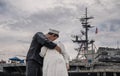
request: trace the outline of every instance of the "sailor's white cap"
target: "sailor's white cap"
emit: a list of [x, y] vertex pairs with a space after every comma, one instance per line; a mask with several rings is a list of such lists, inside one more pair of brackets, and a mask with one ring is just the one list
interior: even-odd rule
[[59, 35], [59, 31], [54, 29], [49, 29], [49, 32]]

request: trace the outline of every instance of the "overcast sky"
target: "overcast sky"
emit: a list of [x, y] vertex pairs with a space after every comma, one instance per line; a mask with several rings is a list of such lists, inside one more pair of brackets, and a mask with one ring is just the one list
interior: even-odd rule
[[[95, 40], [95, 44], [97, 48], [102, 46], [116, 48], [120, 46], [120, 34], [119, 36], [120, 28], [120, 1], [118, 0], [0, 0], [0, 59], [8, 59], [9, 57], [18, 56], [26, 56], [26, 54], [29, 48], [32, 37], [36, 32], [41, 31], [44, 33], [47, 33], [49, 28], [51, 28], [56, 29], [60, 31], [60, 37], [58, 40], [64, 43], [67, 51], [71, 57], [75, 57], [75, 56], [77, 52], [73, 49], [77, 47], [77, 45], [73, 43], [71, 39], [74, 39], [70, 36], [73, 34], [80, 34], [80, 30], [82, 30], [83, 29], [80, 22], [78, 18], [80, 18], [84, 15], [86, 6], [88, 9], [88, 16], [92, 16], [95, 18], [91, 20], [90, 19], [90, 24], [95, 27], [89, 30], [89, 39], [93, 39]], [[95, 34], [95, 30], [97, 26], [98, 30], [98, 34]]]

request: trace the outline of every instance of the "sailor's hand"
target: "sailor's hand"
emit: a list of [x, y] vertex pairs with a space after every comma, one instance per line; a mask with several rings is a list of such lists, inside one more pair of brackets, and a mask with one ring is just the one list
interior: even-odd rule
[[55, 48], [60, 54], [61, 52], [61, 48], [58, 46], [56, 46]]

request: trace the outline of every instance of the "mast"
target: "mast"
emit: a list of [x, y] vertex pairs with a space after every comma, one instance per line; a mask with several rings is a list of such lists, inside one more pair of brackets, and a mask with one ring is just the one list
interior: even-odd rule
[[85, 16], [87, 16], [83, 19], [85, 19], [85, 30], [86, 32], [85, 31], [86, 35], [85, 33], [86, 41], [86, 51], [88, 51], [88, 20], [87, 13], [87, 9], [86, 7], [86, 12]]
[[[88, 56], [88, 50], [89, 46], [87, 45], [92, 44], [93, 46], [94, 40], [89, 41], [88, 36], [88, 30], [94, 26], [91, 26], [88, 21], [89, 20], [94, 18], [92, 17], [88, 17], [88, 12], [86, 7], [85, 12], [85, 16], [81, 18], [79, 18], [83, 28], [84, 28], [84, 32], [83, 30], [81, 31], [82, 35], [82, 36], [78, 37], [80, 36], [76, 35], [74, 36], [75, 40], [71, 40], [75, 43], [76, 43], [80, 44], [79, 48], [75, 49], [76, 51], [77, 49], [78, 53], [76, 57], [77, 61], [79, 59], [79, 55], [81, 55], [81, 51], [84, 51], [85, 52], [84, 55], [87, 60], [88, 58], [87, 54]], [[84, 39], [83, 39], [80, 37], [84, 36]], [[93, 47], [92, 45], [92, 49], [93, 51]]]

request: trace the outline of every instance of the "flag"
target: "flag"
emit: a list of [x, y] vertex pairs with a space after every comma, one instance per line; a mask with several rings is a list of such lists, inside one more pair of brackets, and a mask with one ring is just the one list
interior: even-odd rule
[[98, 28], [96, 26], [95, 34], [99, 33], [98, 32]]

